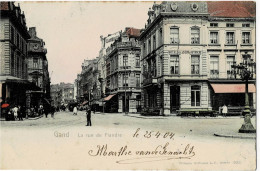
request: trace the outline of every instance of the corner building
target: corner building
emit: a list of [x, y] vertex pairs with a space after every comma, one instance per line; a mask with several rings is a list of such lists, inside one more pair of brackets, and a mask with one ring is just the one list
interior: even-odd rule
[[[242, 88], [244, 84], [241, 80], [234, 80], [231, 76], [231, 66], [235, 61], [240, 62], [245, 52], [250, 54], [254, 58], [255, 41], [254, 38], [254, 16], [249, 14], [249, 10], [253, 9], [254, 3], [250, 2], [244, 4], [239, 2], [204, 2], [200, 1], [194, 2], [164, 2], [160, 4], [154, 4], [152, 8], [148, 12], [148, 18], [146, 27], [140, 36], [142, 52], [142, 107], [157, 110], [161, 108], [163, 114], [169, 114], [177, 112], [179, 110], [209, 110], [216, 109], [225, 103], [231, 105], [236, 105], [229, 102], [216, 103], [216, 98], [219, 94], [211, 83], [224, 84], [238, 83]], [[229, 90], [231, 94], [235, 94], [242, 99], [241, 103], [245, 100], [242, 97], [244, 92], [238, 92]], [[227, 93], [224, 93], [223, 97], [230, 99]], [[247, 24], [251, 26], [248, 28], [243, 28]], [[244, 7], [241, 13], [240, 7]]]

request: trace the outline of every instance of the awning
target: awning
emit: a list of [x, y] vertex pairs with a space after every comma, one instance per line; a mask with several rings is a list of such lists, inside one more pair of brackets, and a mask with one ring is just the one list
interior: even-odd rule
[[113, 95], [110, 95], [104, 98], [104, 101], [109, 101], [114, 95], [115, 97], [115, 94], [111, 94]]
[[83, 106], [84, 105], [88, 103], [88, 101], [84, 101], [81, 105]]
[[[212, 87], [215, 93], [245, 93], [245, 84], [211, 84]], [[251, 93], [255, 93], [256, 91], [255, 85], [253, 84], [248, 84], [248, 92]]]

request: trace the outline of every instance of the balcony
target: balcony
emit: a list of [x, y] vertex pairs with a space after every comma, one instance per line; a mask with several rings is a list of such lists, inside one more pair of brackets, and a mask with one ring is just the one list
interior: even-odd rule
[[117, 48], [121, 48], [136, 47], [140, 47], [139, 43], [135, 42], [118, 42], [114, 44], [107, 48], [106, 53], [109, 54], [114, 50]]

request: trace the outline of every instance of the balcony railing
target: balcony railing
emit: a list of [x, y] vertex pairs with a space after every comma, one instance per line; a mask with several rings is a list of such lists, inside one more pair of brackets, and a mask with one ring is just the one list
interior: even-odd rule
[[140, 47], [139, 43], [137, 42], [118, 42], [114, 44], [113, 44], [109, 47], [106, 49], [107, 54], [110, 54], [113, 50], [117, 48], [132, 47]]

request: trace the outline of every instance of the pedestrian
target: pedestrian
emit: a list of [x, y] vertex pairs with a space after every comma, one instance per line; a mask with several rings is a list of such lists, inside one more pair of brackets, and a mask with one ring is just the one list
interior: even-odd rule
[[76, 105], [73, 109], [73, 115], [77, 115], [77, 108]]
[[222, 106], [222, 111], [223, 117], [227, 117], [226, 116], [228, 112], [228, 109], [226, 105], [224, 104], [223, 108]]
[[44, 111], [46, 118], [48, 117], [49, 108], [50, 107], [46, 105]]
[[16, 104], [14, 108], [13, 107], [14, 120], [17, 120], [18, 116], [18, 108]]
[[55, 108], [54, 106], [51, 106], [51, 117], [54, 118]]
[[21, 106], [19, 104], [18, 109], [18, 117], [19, 121], [20, 121], [24, 120], [22, 119], [22, 115]]
[[89, 106], [88, 105], [86, 110], [87, 118], [87, 126], [92, 126], [91, 121], [91, 110]]

